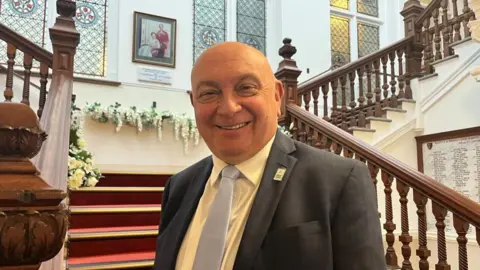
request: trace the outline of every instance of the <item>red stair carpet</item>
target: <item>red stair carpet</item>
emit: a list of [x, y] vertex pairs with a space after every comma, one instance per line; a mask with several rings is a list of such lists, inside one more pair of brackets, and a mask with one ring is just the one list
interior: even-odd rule
[[152, 269], [155, 252], [155, 243], [158, 232], [158, 227], [160, 220], [162, 193], [169, 175], [105, 174], [96, 187], [72, 191], [70, 198], [71, 224], [69, 232], [68, 257], [67, 261], [69, 270], [132, 269]]

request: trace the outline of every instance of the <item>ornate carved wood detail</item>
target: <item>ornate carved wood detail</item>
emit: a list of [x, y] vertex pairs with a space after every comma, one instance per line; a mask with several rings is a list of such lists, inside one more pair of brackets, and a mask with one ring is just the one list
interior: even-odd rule
[[285, 113], [287, 103], [293, 103], [301, 105], [301, 96], [298, 95], [297, 88], [298, 81], [297, 80], [301, 73], [301, 70], [297, 66], [296, 61], [291, 58], [297, 51], [295, 47], [291, 45], [291, 39], [286, 37], [283, 41], [283, 46], [279, 50], [279, 55], [283, 57], [283, 59], [280, 63], [277, 71], [275, 74], [276, 78], [283, 83], [284, 91], [284, 97], [281, 104], [281, 115], [279, 118], [279, 124], [284, 125], [290, 125], [289, 120], [285, 118], [286, 114]]
[[60, 203], [67, 195], [59, 190], [52, 189], [38, 176], [38, 172], [29, 159], [37, 154], [46, 138], [46, 134], [40, 128], [37, 116], [30, 107], [22, 103], [0, 102], [0, 149], [0, 267], [9, 266], [22, 266], [18, 269], [38, 269], [41, 262], [49, 259], [56, 255], [62, 247], [67, 228], [68, 219], [65, 207]]

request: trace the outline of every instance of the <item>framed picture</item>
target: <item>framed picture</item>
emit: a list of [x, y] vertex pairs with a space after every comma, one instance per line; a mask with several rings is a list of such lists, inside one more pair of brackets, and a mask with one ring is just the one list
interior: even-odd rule
[[134, 12], [134, 21], [132, 61], [140, 63], [162, 66], [175, 68], [176, 52], [176, 20], [169, 18], [138, 12]]

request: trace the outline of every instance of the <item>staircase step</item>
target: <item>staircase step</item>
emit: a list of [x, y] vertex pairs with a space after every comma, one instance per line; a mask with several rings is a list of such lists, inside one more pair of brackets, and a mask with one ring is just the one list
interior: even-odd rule
[[458, 55], [454, 54], [456, 55], [451, 55], [441, 59], [435, 61], [430, 64], [433, 66], [443, 63], [452, 59], [459, 58], [459, 55]]
[[392, 122], [392, 120], [390, 119], [385, 118], [381, 117], [368, 117], [365, 119], [370, 121], [374, 120], [372, 121], [388, 122]]
[[368, 143], [373, 139], [374, 134], [376, 131], [376, 130], [368, 128], [354, 127], [350, 127], [348, 130], [356, 137]]
[[156, 242], [156, 238], [158, 234], [158, 226], [136, 226], [134, 227], [95, 228], [89, 229], [74, 229], [69, 231], [69, 257], [72, 258], [94, 256], [99, 256], [113, 254], [125, 253], [146, 252], [155, 250]]
[[140, 187], [164, 187], [167, 181], [171, 175], [158, 175], [144, 174], [146, 175], [138, 174], [113, 174], [105, 173], [103, 178], [98, 182], [97, 187], [110, 187], [114, 186], [117, 187], [133, 187], [131, 186]]
[[83, 206], [70, 206], [71, 216], [71, 229], [88, 228], [120, 227], [133, 226], [158, 226], [160, 221], [161, 205], [159, 204], [152, 205], [105, 205], [95, 206], [91, 205]]
[[151, 251], [147, 252], [123, 253], [101, 256], [93, 256], [73, 258], [69, 258], [67, 262], [69, 270], [79, 270], [120, 269], [151, 270], [153, 266], [155, 255], [155, 251]]
[[407, 110], [396, 108], [386, 107], [381, 109], [388, 112], [395, 112], [406, 113], [407, 111]]
[[119, 187], [87, 187], [72, 191], [70, 197], [70, 205], [114, 205], [137, 204], [160, 204], [162, 200], [163, 187], [125, 187], [121, 186]]

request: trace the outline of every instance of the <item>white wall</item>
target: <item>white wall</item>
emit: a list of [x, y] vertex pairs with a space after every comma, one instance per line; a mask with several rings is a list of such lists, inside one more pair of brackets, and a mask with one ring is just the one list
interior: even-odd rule
[[188, 152], [184, 152], [184, 144], [182, 140], [176, 140], [173, 134], [173, 125], [169, 123], [164, 124], [162, 134], [162, 141], [158, 140], [157, 134], [156, 130], [144, 130], [138, 133], [135, 127], [125, 126], [119, 131], [115, 133], [115, 125], [99, 123], [87, 118], [85, 121], [83, 134], [87, 144], [87, 148], [94, 156], [94, 162], [103, 173], [154, 174], [174, 174], [202, 159], [210, 154], [209, 150], [202, 139], [196, 147], [193, 143], [193, 139], [189, 141]]

